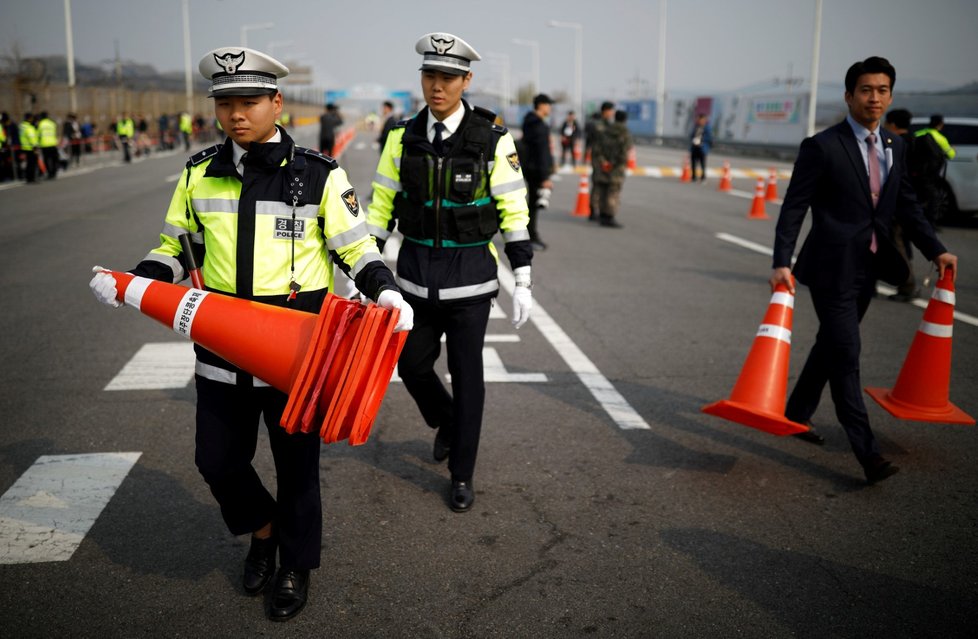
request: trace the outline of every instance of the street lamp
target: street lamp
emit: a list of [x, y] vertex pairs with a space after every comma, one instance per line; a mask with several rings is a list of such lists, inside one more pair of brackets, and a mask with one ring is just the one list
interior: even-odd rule
[[77, 112], [77, 106], [75, 82], [75, 71], [72, 28], [71, 13], [71, 5], [70, 0], [64, 0], [65, 25], [66, 33], [66, 56], [70, 106], [70, 110], [73, 114]]
[[502, 107], [508, 107], [510, 104], [510, 60], [509, 55], [492, 52], [487, 52], [485, 57], [500, 60], [502, 64], [502, 76], [501, 87]]
[[582, 77], [583, 73], [582, 68], [583, 25], [579, 23], [551, 20], [548, 26], [559, 28], [570, 28], [575, 30], [575, 81], [574, 102], [583, 118], [584, 114], [582, 91]]
[[666, 53], [666, 28], [667, 12], [666, 8], [667, 0], [659, 0], [660, 6], [660, 11], [658, 65], [658, 71], [656, 83], [656, 115], [655, 130], [659, 146], [663, 143], [664, 135], [665, 89], [665, 79], [666, 67], [665, 63]]
[[247, 32], [252, 30], [271, 29], [276, 25], [272, 22], [265, 22], [267, 23], [250, 24], [241, 26], [240, 34], [241, 44], [243, 47], [247, 47]]
[[809, 109], [807, 125], [807, 137], [815, 135], [818, 72], [819, 66], [820, 44], [822, 5], [822, 0], [816, 0], [815, 7], [815, 18], [813, 40], [813, 49], [811, 70], [810, 87]]
[[189, 0], [182, 0], [183, 29], [184, 51], [185, 81], [186, 107], [186, 111], [189, 115], [194, 112], [193, 103], [193, 75], [191, 57], [189, 6]]
[[275, 56], [275, 50], [279, 48], [290, 48], [294, 46], [294, 40], [285, 40], [283, 41], [274, 41], [269, 43], [267, 49], [268, 55], [274, 58]]
[[528, 40], [517, 38], [513, 38], [512, 43], [531, 47], [532, 51], [532, 80], [533, 84], [531, 88], [531, 96], [537, 94], [540, 89], [540, 61], [539, 52], [540, 46], [538, 41]]

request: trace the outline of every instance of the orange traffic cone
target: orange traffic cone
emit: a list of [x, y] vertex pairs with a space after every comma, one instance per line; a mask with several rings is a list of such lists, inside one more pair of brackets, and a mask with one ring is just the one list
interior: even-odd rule
[[795, 434], [809, 430], [807, 426], [788, 420], [784, 415], [786, 397], [794, 298], [785, 285], [781, 284], [776, 287], [763, 321], [758, 330], [751, 349], [729, 399], [713, 403], [702, 408], [703, 412], [777, 435]]
[[688, 183], [692, 181], [692, 173], [690, 163], [688, 159], [685, 159], [680, 179], [680, 182], [684, 183]]
[[751, 209], [748, 215], [748, 219], [769, 219], [765, 211], [765, 182], [763, 177], [759, 177], [756, 187]]
[[770, 170], [765, 197], [766, 201], [773, 201], [777, 199], [777, 174], [776, 169], [772, 168]]
[[[350, 438], [351, 445], [365, 442], [395, 364], [407, 333], [392, 334], [398, 314], [370, 304], [364, 311], [360, 303], [328, 294], [319, 315], [234, 298], [216, 293], [133, 276], [127, 273], [110, 272], [117, 284], [117, 299], [149, 316], [289, 395], [280, 425], [291, 433], [300, 429], [309, 433], [314, 422], [338, 419], [349, 426], [348, 437], [357, 426], [356, 438]], [[358, 342], [362, 342], [360, 368], [374, 367], [373, 374], [357, 384], [347, 386], [347, 379], [355, 370], [348, 358], [336, 357], [336, 353], [349, 353]], [[346, 392], [343, 414], [337, 416], [322, 410], [324, 393], [329, 396]], [[370, 322], [363, 321], [364, 314], [372, 317]]]
[[637, 169], [636, 149], [632, 146], [628, 151], [626, 168], [629, 170], [633, 170]]
[[724, 161], [721, 180], [718, 186], [718, 191], [726, 192], [732, 190], [732, 183], [730, 165], [728, 161]]
[[590, 204], [590, 196], [589, 191], [588, 178], [586, 175], [582, 175], [580, 179], [578, 195], [575, 208], [572, 215], [582, 217], [587, 217], [591, 215]]
[[949, 390], [953, 321], [955, 297], [952, 269], [946, 269], [943, 278], [937, 283], [894, 387], [890, 390], [879, 388], [865, 388], [866, 392], [893, 416], [902, 419], [943, 423], [974, 425], [976, 420], [949, 402]]

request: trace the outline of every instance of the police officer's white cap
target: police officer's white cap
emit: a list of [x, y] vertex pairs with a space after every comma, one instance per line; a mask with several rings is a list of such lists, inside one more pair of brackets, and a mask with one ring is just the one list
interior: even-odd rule
[[417, 42], [415, 48], [417, 53], [422, 54], [424, 59], [420, 70], [433, 70], [455, 75], [467, 75], [470, 70], [470, 62], [481, 60], [481, 56], [464, 40], [448, 33], [438, 32], [424, 35]]
[[206, 53], [198, 65], [200, 73], [211, 82], [208, 97], [264, 95], [278, 91], [278, 79], [288, 76], [289, 69], [277, 60], [261, 52], [244, 47], [222, 47]]

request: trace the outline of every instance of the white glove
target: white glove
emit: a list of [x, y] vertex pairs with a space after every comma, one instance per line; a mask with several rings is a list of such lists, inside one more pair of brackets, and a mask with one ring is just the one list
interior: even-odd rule
[[389, 310], [397, 309], [400, 311], [398, 321], [394, 328], [394, 332], [409, 331], [413, 328], [413, 323], [414, 313], [412, 308], [404, 299], [401, 293], [390, 289], [381, 292], [377, 300], [378, 305]]
[[97, 300], [104, 304], [117, 308], [124, 305], [116, 299], [117, 295], [116, 281], [112, 275], [104, 267], [98, 266], [94, 266], [92, 270], [95, 274], [90, 283], [90, 287]]
[[514, 269], [515, 287], [513, 293], [513, 317], [512, 322], [515, 328], [519, 329], [528, 321], [532, 307], [531, 280], [531, 266], [527, 265]]
[[531, 291], [529, 287], [521, 286], [515, 286], [513, 293], [513, 326], [517, 329], [521, 328], [529, 318], [533, 304]]

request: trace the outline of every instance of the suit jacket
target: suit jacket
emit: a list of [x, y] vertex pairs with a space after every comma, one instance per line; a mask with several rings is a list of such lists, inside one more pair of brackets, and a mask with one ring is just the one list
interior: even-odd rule
[[[851, 287], [857, 272], [872, 266], [876, 276], [894, 285], [902, 284], [909, 274], [909, 267], [891, 241], [891, 227], [894, 219], [899, 220], [905, 232], [929, 261], [946, 251], [918, 204], [906, 170], [906, 145], [900, 137], [882, 129], [879, 136], [890, 165], [887, 180], [882, 186], [878, 205], [873, 208], [867, 169], [851, 126], [846, 120], [802, 142], [776, 227], [773, 264], [775, 268], [789, 265], [807, 209], [812, 209], [812, 225], [793, 269], [796, 279], [807, 286], [841, 291]], [[874, 255], [869, 249], [873, 230], [876, 234], [878, 249]]]

